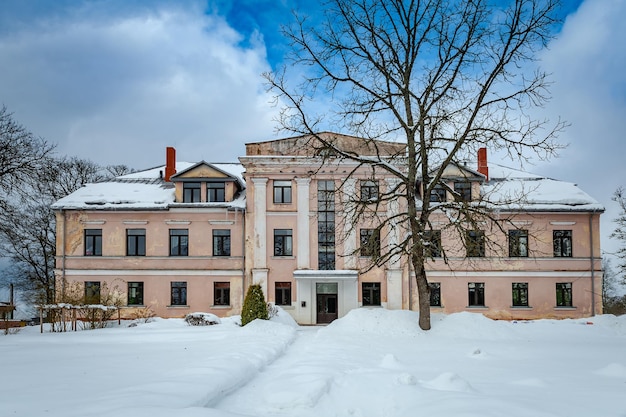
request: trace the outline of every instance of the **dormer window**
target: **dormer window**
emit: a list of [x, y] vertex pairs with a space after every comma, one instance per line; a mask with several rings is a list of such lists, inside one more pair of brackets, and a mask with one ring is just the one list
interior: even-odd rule
[[467, 181], [458, 181], [454, 183], [454, 190], [457, 197], [459, 201], [471, 201], [471, 183]]
[[370, 202], [378, 200], [379, 193], [379, 189], [377, 181], [365, 180], [366, 181], [361, 181], [360, 185], [361, 197], [361, 201], [366, 202]]
[[201, 201], [201, 182], [183, 182], [183, 203], [193, 203]]
[[207, 202], [225, 202], [225, 182], [209, 182], [207, 185]]
[[437, 185], [431, 190], [430, 197], [430, 202], [445, 202], [446, 200], [446, 190], [443, 186], [439, 185]]

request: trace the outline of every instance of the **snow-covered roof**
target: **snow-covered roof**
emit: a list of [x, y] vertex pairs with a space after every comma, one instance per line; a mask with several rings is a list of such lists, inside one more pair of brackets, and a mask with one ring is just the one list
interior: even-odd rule
[[[144, 209], [166, 209], [173, 205], [181, 205], [175, 202], [175, 191], [174, 184], [164, 181], [163, 176], [166, 166], [160, 166], [124, 175], [100, 182], [87, 184], [52, 205], [53, 209], [125, 210]], [[243, 167], [237, 163], [217, 163], [211, 165], [235, 177], [240, 184], [245, 185], [243, 178]], [[227, 206], [233, 208], [245, 208], [245, 193], [241, 193], [234, 201], [225, 203], [194, 203], [194, 207], [202, 207]], [[195, 165], [194, 163], [184, 162], [176, 162], [176, 171], [181, 172]]]
[[[489, 180], [481, 185], [481, 196], [483, 201], [492, 203], [501, 209], [533, 211], [605, 211], [603, 206], [573, 183], [553, 179], [506, 167], [498, 164], [489, 163]], [[94, 210], [147, 209], [165, 209], [184, 204], [175, 202], [174, 184], [163, 181], [164, 165], [142, 171], [124, 175], [98, 183], [87, 184], [54, 204], [52, 209], [90, 209]], [[211, 163], [210, 165], [236, 178], [242, 188], [246, 185], [243, 177], [244, 167], [238, 163]], [[193, 203], [193, 207], [202, 207], [227, 206], [231, 208], [245, 208], [245, 193], [240, 193], [234, 201], [226, 203]], [[187, 162], [177, 162], [176, 170], [180, 173], [198, 164]]]
[[549, 178], [506, 167], [501, 165], [489, 163], [489, 181], [481, 186], [481, 193], [484, 200], [496, 204], [501, 208], [506, 209], [533, 211], [604, 211], [604, 207], [596, 200], [590, 196], [573, 183]]

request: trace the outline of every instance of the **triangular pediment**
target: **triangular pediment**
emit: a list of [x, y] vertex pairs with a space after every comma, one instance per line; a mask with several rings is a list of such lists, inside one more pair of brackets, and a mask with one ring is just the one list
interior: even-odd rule
[[444, 170], [442, 178], [449, 179], [461, 179], [471, 181], [481, 181], [485, 179], [484, 175], [464, 165], [454, 163], [450, 163]]
[[315, 135], [306, 135], [263, 142], [250, 143], [246, 144], [246, 156], [297, 156], [314, 157], [322, 155], [325, 152], [333, 152], [329, 148], [328, 144], [345, 152], [361, 156], [400, 156], [404, 154], [406, 150], [406, 144], [376, 140], [368, 140], [353, 136], [330, 132], [322, 132]]
[[191, 180], [221, 179], [234, 181], [237, 179], [229, 174], [206, 162], [202, 161], [172, 176], [172, 181]]

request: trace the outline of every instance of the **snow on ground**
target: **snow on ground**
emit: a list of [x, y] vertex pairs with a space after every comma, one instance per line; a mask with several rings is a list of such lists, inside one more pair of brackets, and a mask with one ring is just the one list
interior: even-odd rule
[[159, 320], [130, 327], [125, 326], [78, 332], [39, 334], [39, 327], [28, 327], [13, 335], [0, 336], [0, 416], [133, 417], [334, 416], [380, 417], [385, 416], [504, 416], [523, 417], [626, 416], [626, 317], [602, 316], [581, 320], [548, 320], [516, 322], [493, 321], [474, 313], [433, 316], [433, 327], [428, 333], [418, 329], [416, 312], [375, 309], [359, 309], [325, 327], [298, 327], [282, 310], [278, 320], [254, 322], [239, 328], [236, 318], [224, 319], [220, 325], [193, 327], [178, 319]]

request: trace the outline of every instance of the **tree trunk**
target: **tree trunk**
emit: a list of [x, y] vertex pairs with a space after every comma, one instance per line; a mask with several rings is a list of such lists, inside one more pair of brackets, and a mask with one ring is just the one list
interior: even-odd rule
[[413, 265], [415, 272], [418, 293], [419, 301], [418, 299], [419, 311], [419, 325], [422, 330], [430, 330], [431, 326], [430, 307], [430, 288], [426, 276], [423, 259], [422, 260], [414, 258]]

